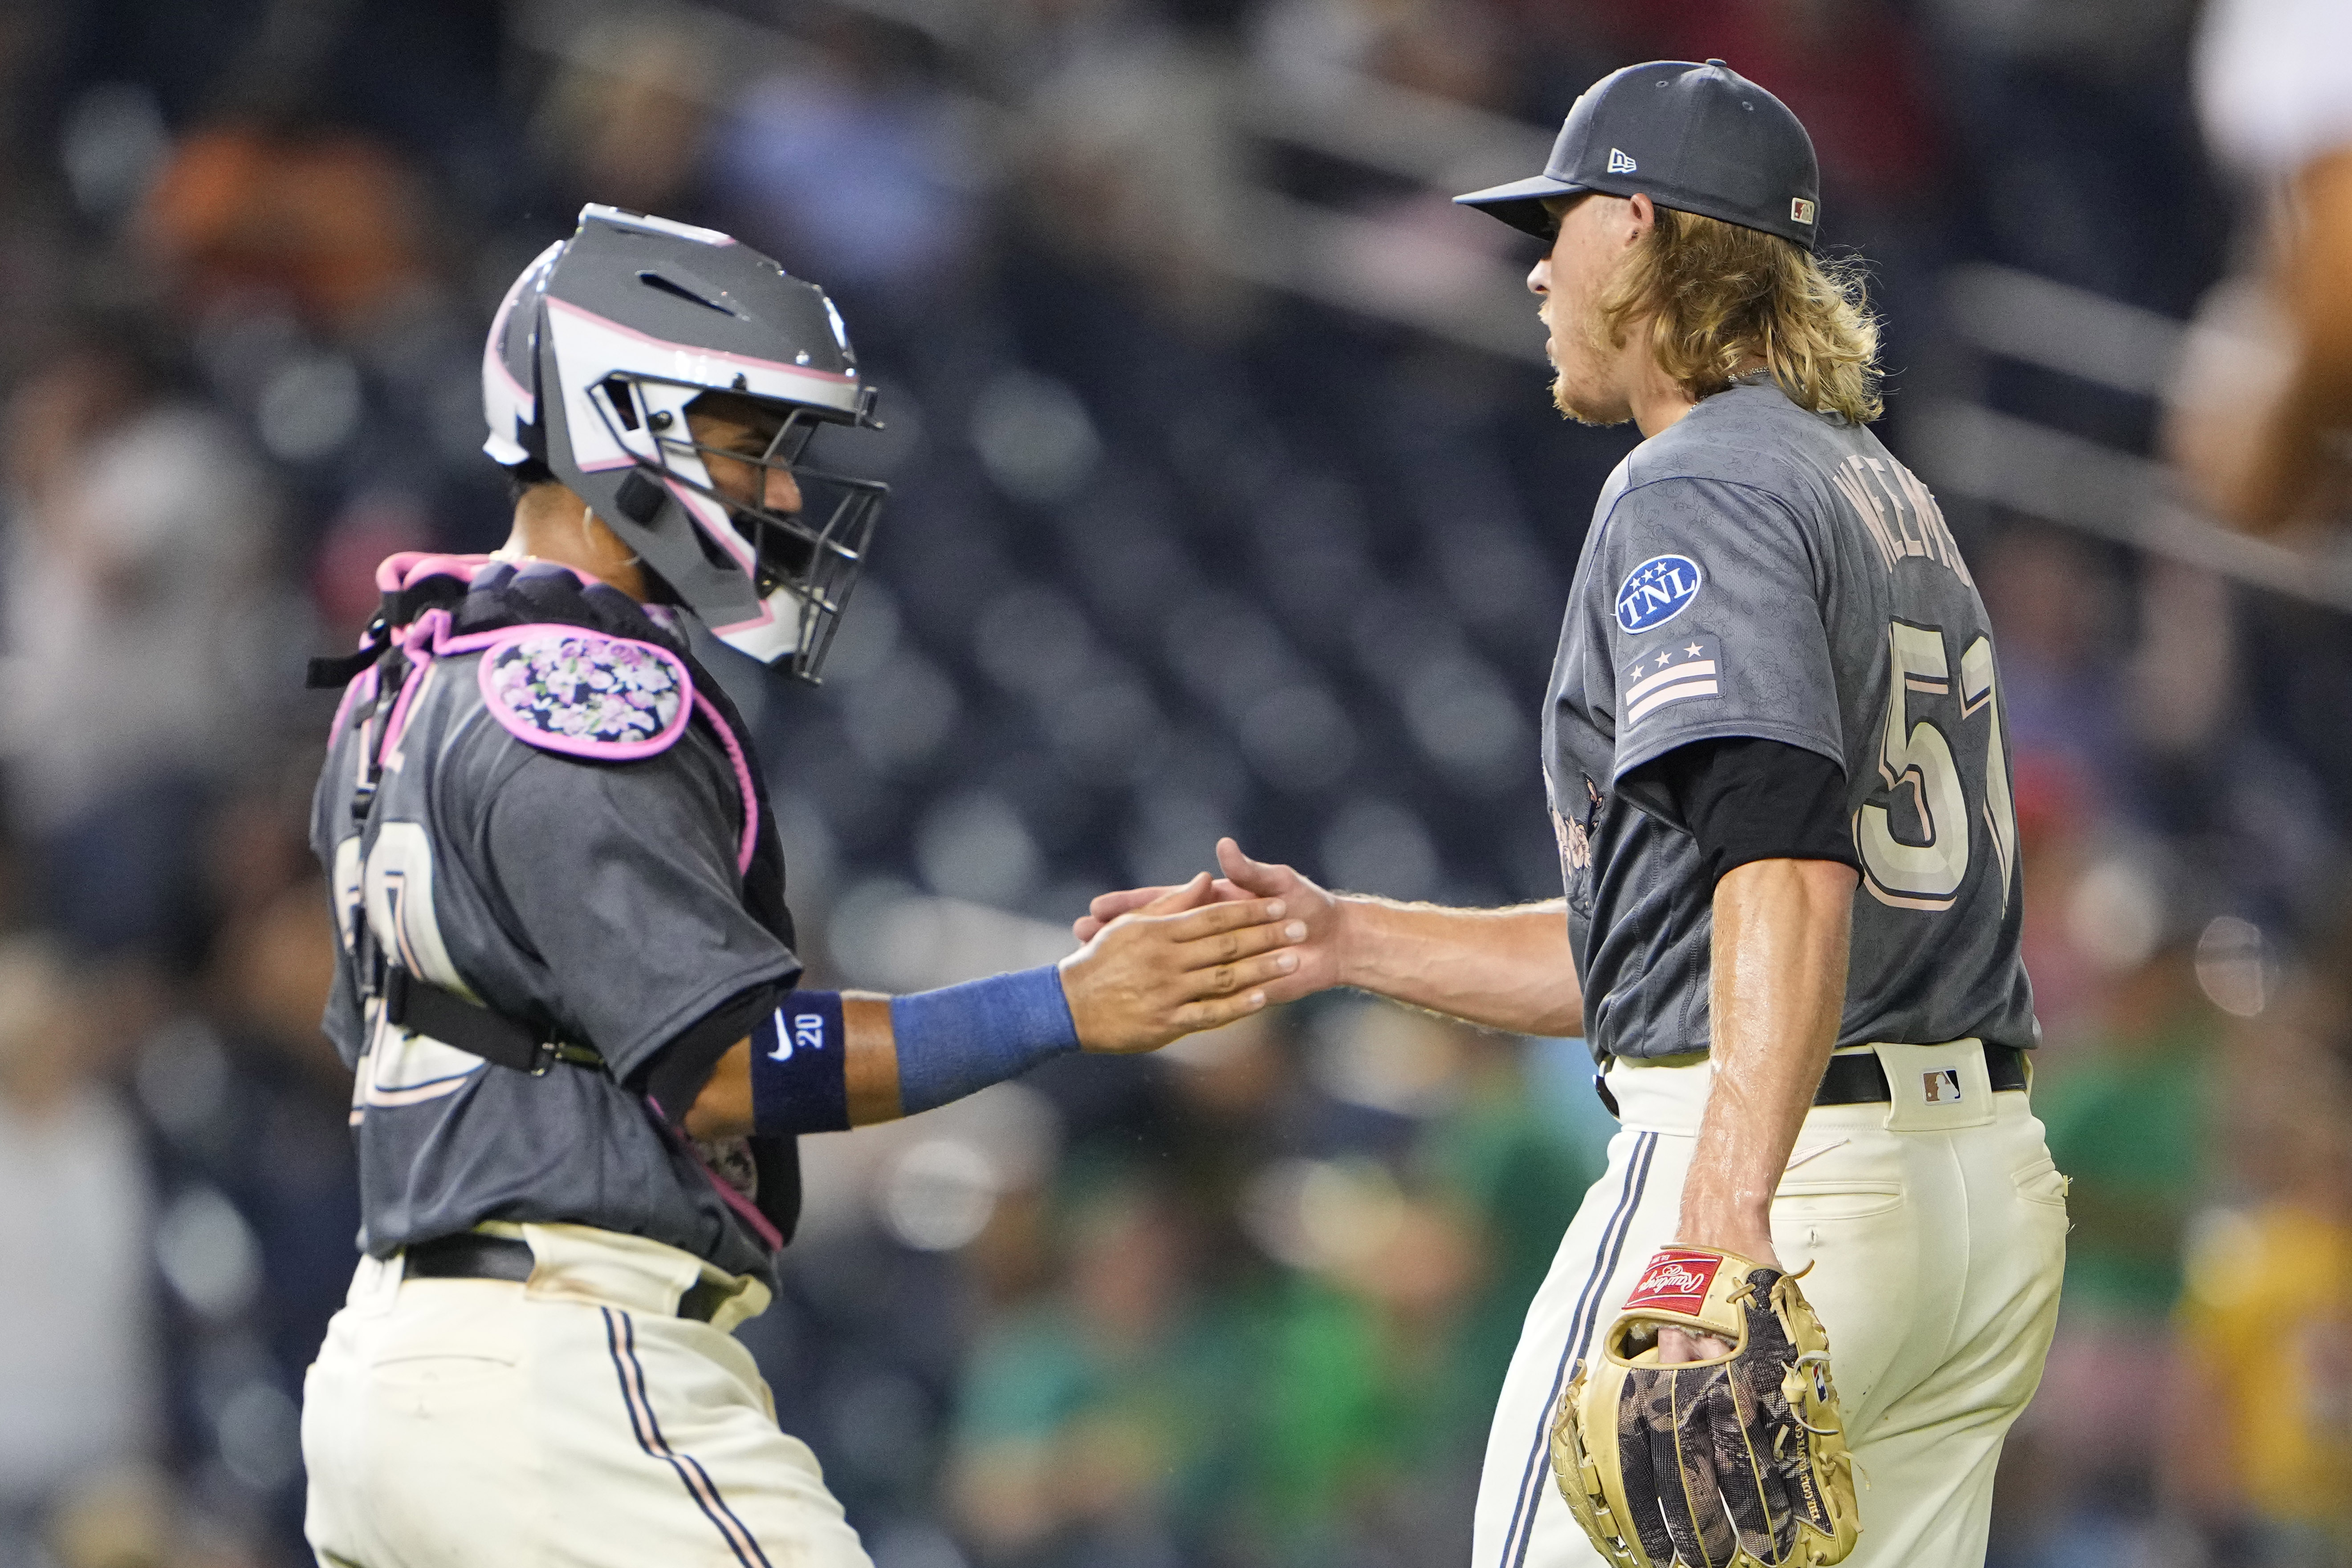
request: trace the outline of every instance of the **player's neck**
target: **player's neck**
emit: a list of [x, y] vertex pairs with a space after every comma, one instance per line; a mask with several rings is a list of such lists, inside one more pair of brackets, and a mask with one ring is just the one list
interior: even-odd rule
[[646, 577], [639, 559], [590, 508], [577, 494], [558, 484], [533, 486], [518, 499], [509, 537], [497, 554], [507, 559], [536, 559], [569, 567], [603, 581], [643, 603], [649, 597]]
[[[1634, 422], [1645, 438], [1654, 436], [1680, 421], [1697, 405], [1680, 382], [1671, 378], [1654, 358], [1645, 354], [1630, 363], [1629, 371], [1634, 384], [1627, 389], [1627, 401]], [[1735, 368], [1734, 376], [1744, 376], [1766, 368], [1767, 361], [1753, 355]], [[1646, 332], [1635, 335], [1636, 342], [1646, 337]]]
[[[1669, 376], [1654, 354], [1644, 351], [1634, 355], [1626, 362], [1630, 383], [1626, 389], [1627, 402], [1636, 425], [1644, 438], [1654, 437], [1678, 422], [1696, 405], [1681, 383]], [[1629, 335], [1633, 343], [1646, 350], [1647, 330]]]

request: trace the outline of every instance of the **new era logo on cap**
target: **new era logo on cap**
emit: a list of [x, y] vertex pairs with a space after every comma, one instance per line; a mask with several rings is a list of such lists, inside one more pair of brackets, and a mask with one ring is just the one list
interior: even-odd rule
[[[1455, 198], [1541, 239], [1556, 238], [1557, 222], [1545, 202], [1582, 191], [1600, 191], [1623, 198], [1644, 193], [1657, 204], [1777, 235], [1811, 250], [1816, 244], [1820, 173], [1810, 137], [1786, 104], [1718, 59], [1700, 65], [1685, 61], [1652, 61], [1614, 71], [1579, 98], [1560, 129], [1541, 173]], [[1643, 149], [1637, 159], [1627, 145]]]

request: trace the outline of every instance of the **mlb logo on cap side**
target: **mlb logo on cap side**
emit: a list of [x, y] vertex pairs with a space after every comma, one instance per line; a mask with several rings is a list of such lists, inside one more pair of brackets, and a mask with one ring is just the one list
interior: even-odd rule
[[1793, 222], [1807, 225], [1813, 225], [1815, 214], [1815, 204], [1812, 201], [1801, 197], [1792, 197], [1790, 206], [1790, 217]]
[[1636, 172], [1637, 164], [1635, 160], [1619, 149], [1612, 147], [1609, 154], [1606, 167], [1609, 173], [1628, 173]]
[[1951, 1103], [1958, 1102], [1962, 1097], [1958, 1075], [1955, 1068], [1927, 1071], [1923, 1075], [1925, 1101], [1929, 1103]]

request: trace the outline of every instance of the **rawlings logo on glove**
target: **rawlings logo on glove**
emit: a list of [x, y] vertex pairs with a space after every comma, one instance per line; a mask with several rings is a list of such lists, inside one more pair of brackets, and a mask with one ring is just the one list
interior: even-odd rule
[[[1580, 1364], [1555, 1415], [1551, 1438], [1553, 1469], [1570, 1512], [1615, 1568], [1663, 1568], [1678, 1562], [1718, 1568], [1762, 1568], [1838, 1563], [1853, 1550], [1858, 1531], [1851, 1462], [1831, 1379], [1826, 1336], [1792, 1277], [1731, 1254], [1696, 1248], [1664, 1249], [1651, 1260], [1592, 1362]], [[1730, 1354], [1675, 1364], [1659, 1361], [1658, 1331], [1672, 1324], [1731, 1343]]]
[[1626, 1300], [1625, 1311], [1654, 1306], [1686, 1313], [1696, 1313], [1723, 1260], [1717, 1254], [1670, 1249], [1657, 1253]]

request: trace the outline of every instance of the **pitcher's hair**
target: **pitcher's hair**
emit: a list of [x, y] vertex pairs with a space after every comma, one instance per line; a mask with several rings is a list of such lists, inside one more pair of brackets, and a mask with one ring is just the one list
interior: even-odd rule
[[1821, 259], [1786, 238], [1706, 216], [1660, 206], [1653, 231], [1634, 248], [1600, 300], [1600, 326], [1614, 342], [1622, 343], [1633, 324], [1647, 314], [1653, 345], [1662, 367], [1696, 400], [1726, 389], [1742, 366], [1760, 359], [1787, 395], [1801, 406], [1863, 425], [1880, 416], [1877, 322], [1867, 308], [1861, 266], [1845, 258]]

